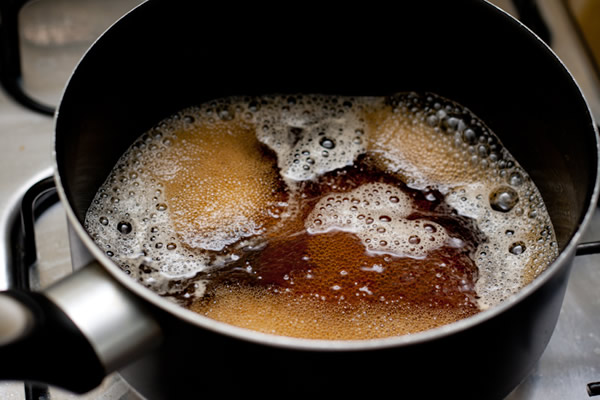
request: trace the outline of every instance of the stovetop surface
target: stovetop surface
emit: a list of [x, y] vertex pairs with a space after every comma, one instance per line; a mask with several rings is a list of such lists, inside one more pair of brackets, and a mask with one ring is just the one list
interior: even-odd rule
[[[556, 329], [546, 351], [528, 378], [508, 396], [507, 400], [521, 400], [586, 399], [586, 383], [600, 380], [600, 265], [600, 255], [576, 256], [564, 303]], [[121, 15], [138, 4], [139, 0], [43, 0], [29, 5], [21, 12], [24, 86], [41, 101], [55, 105], [71, 71], [85, 50], [101, 32]], [[6, 220], [8, 211], [29, 185], [40, 178], [51, 174], [53, 130], [53, 119], [27, 110], [0, 91], [0, 133], [3, 137], [3, 145], [0, 150], [0, 225]], [[582, 49], [564, 12], [564, 4], [559, 1], [543, 1], [538, 1], [541, 13], [550, 21], [553, 32], [553, 48], [570, 69], [581, 86], [595, 116], [600, 116], [599, 87], [587, 61], [582, 59]], [[43, 215], [36, 226], [36, 236], [40, 261], [32, 279], [34, 286], [44, 287], [69, 272], [71, 268], [65, 214], [58, 203]], [[116, 373], [105, 379], [101, 387], [83, 396], [78, 396], [51, 387], [50, 392], [52, 400], [89, 400], [94, 399], [135, 400], [140, 398]], [[23, 384], [19, 382], [0, 382], [0, 398], [14, 400], [25, 399]], [[591, 225], [584, 237], [584, 241], [600, 239], [600, 212], [597, 212]], [[511, 0], [491, 1], [516, 16], [516, 11]], [[34, 360], [38, 362], [55, 363], [59, 360]], [[0, 289], [2, 286], [2, 273], [0, 273]]]

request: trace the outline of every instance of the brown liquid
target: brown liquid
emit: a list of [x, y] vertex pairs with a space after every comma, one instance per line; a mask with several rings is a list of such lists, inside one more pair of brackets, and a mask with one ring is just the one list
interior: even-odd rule
[[[268, 333], [319, 339], [364, 339], [412, 333], [458, 320], [478, 312], [474, 283], [477, 277], [477, 269], [471, 257], [478, 244], [485, 239], [470, 220], [457, 216], [442, 201], [439, 193], [410, 190], [401, 182], [382, 174], [370, 166], [368, 160], [362, 159], [354, 165], [324, 176], [318, 183], [304, 184], [303, 211], [298, 213], [295, 221], [288, 221], [285, 227], [263, 243], [259, 250], [242, 252], [238, 260], [216, 270], [206, 276], [208, 284], [205, 296], [192, 302], [189, 307], [196, 312], [218, 320]], [[424, 218], [442, 225], [452, 237], [460, 239], [461, 247], [443, 247], [430, 252], [423, 259], [370, 252], [355, 234], [338, 230], [310, 235], [304, 228], [304, 220], [318, 199], [334, 193], [345, 192], [375, 180], [401, 187], [416, 203], [410, 219]]]
[[406, 93], [384, 98], [352, 98], [316, 95], [266, 96], [255, 99], [228, 98], [187, 109], [151, 129], [125, 153], [97, 195], [86, 215], [86, 227], [101, 248], [124, 270], [143, 285], [200, 314], [227, 323], [267, 333], [315, 339], [367, 339], [413, 333], [451, 323], [499, 303], [533, 280], [558, 253], [551, 223], [536, 187], [491, 131], [465, 108], [437, 96]]

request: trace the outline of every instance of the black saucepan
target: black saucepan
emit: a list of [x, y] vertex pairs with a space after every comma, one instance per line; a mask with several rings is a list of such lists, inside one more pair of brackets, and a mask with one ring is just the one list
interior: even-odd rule
[[[148, 1], [111, 27], [84, 56], [68, 83], [56, 117], [56, 185], [78, 243], [95, 262], [40, 295], [11, 291], [0, 294], [1, 322], [8, 327], [2, 335], [0, 378], [42, 380], [80, 392], [93, 388], [108, 373], [116, 369], [147, 398], [180, 398], [257, 393], [267, 397], [307, 394], [373, 396], [390, 393], [399, 398], [502, 398], [523, 380], [542, 354], [554, 329], [563, 298], [576, 245], [594, 209], [598, 193], [598, 145], [596, 129], [582, 94], [570, 74], [547, 46], [520, 23], [484, 1], [431, 1], [345, 4], [335, 8], [321, 4], [274, 5], [160, 1]], [[144, 131], [181, 108], [223, 96], [280, 93], [317, 93], [351, 95], [382, 95], [406, 91], [433, 92], [463, 104], [485, 121], [532, 177], [543, 195], [557, 234], [561, 254], [538, 279], [503, 304], [460, 322], [414, 335], [366, 341], [310, 341], [249, 332], [198, 316], [147, 290], [124, 274], [93, 242], [82, 226], [87, 207], [121, 154]], [[36, 348], [43, 341], [54, 343], [47, 352], [56, 352], [64, 362], [49, 369], [19, 362], [20, 352]]]

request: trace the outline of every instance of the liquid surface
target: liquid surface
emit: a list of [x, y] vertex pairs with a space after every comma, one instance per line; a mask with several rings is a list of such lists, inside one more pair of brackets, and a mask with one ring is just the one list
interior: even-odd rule
[[451, 101], [432, 94], [401, 93], [390, 97], [348, 97], [317, 95], [273, 96], [222, 99], [183, 110], [140, 137], [119, 161], [89, 207], [85, 224], [92, 237], [121, 268], [142, 284], [196, 312], [227, 323], [273, 334], [322, 339], [365, 339], [413, 333], [459, 320], [498, 304], [530, 282], [556, 257], [558, 250], [550, 219], [535, 185], [494, 134], [469, 110]]

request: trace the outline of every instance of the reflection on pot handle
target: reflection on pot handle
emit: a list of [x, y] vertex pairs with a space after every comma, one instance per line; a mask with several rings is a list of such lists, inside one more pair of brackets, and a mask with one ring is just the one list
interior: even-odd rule
[[106, 375], [129, 363], [152, 349], [159, 343], [162, 336], [160, 327], [141, 300], [119, 284], [98, 264], [94, 262], [40, 293], [12, 290], [0, 292], [0, 379], [44, 382], [78, 393], [84, 393], [98, 386]]

